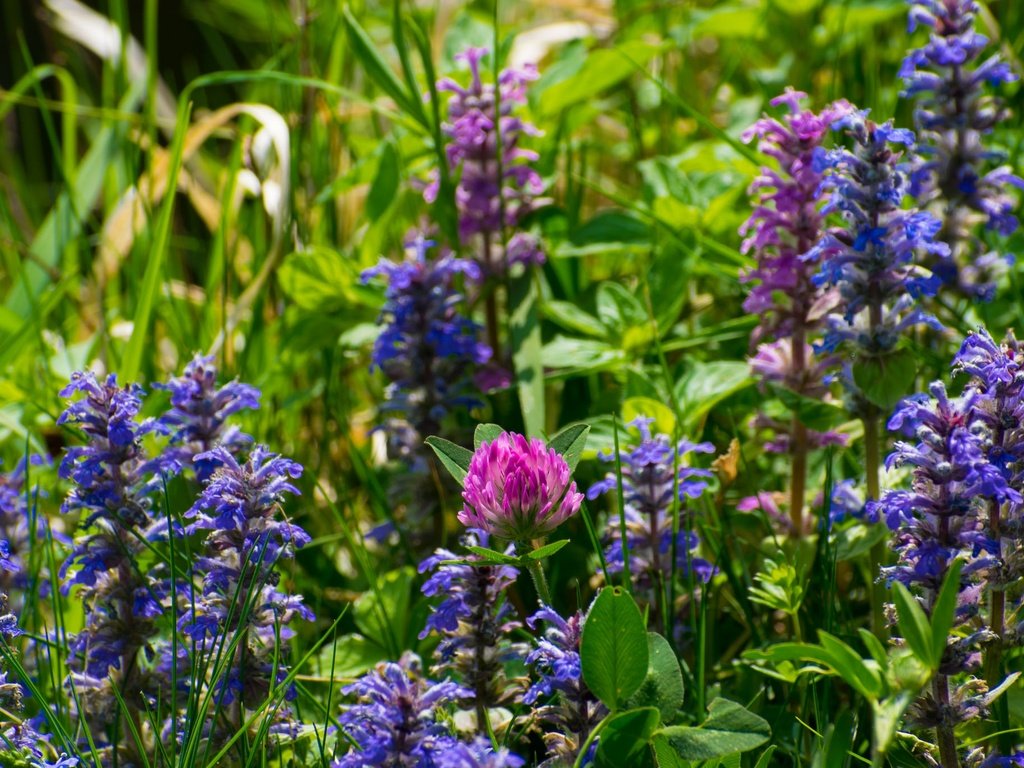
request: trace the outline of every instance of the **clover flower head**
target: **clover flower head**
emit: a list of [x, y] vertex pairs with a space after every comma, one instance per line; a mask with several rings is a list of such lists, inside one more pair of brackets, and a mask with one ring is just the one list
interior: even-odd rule
[[578, 511], [583, 499], [571, 477], [571, 470], [562, 456], [538, 439], [529, 439], [519, 434], [506, 432], [491, 441], [482, 443], [474, 453], [464, 483], [463, 497], [464, 505], [458, 516], [463, 524], [504, 540], [519, 542], [541, 538], [549, 534]]

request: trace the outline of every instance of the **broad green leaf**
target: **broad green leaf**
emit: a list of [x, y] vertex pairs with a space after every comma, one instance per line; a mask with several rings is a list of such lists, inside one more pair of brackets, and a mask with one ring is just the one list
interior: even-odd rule
[[880, 670], [876, 666], [873, 659], [866, 661], [849, 646], [824, 630], [819, 630], [819, 638], [822, 646], [833, 657], [832, 665], [836, 672], [850, 685], [869, 700], [878, 700], [885, 694], [886, 685]]
[[620, 368], [626, 361], [626, 354], [618, 347], [602, 341], [570, 338], [560, 335], [542, 348], [541, 359], [544, 367], [557, 370], [568, 370], [578, 374], [613, 368]]
[[724, 698], [717, 698], [709, 705], [709, 717], [699, 726], [668, 726], [657, 733], [665, 737], [679, 756], [687, 760], [706, 760], [719, 758], [735, 752], [743, 752], [754, 749], [767, 741], [771, 736], [771, 731], [768, 723], [739, 704]]
[[443, 465], [461, 486], [465, 478], [473, 455], [471, 451], [442, 438], [431, 436], [425, 439], [425, 444], [429, 445]]
[[604, 282], [598, 289], [596, 299], [598, 318], [605, 327], [618, 338], [622, 338], [627, 330], [647, 324], [650, 320], [646, 309], [638, 298], [622, 285], [614, 282]]
[[761, 39], [767, 35], [767, 28], [763, 12], [759, 14], [756, 10], [748, 6], [734, 6], [721, 6], [705, 12], [699, 11], [695, 12], [695, 18], [700, 19], [693, 29], [693, 37], [713, 37], [721, 39]]
[[769, 386], [771, 392], [810, 429], [821, 431], [831, 429], [849, 420], [848, 414], [845, 408], [835, 404], [804, 396], [784, 387], [776, 386]]
[[346, 6], [342, 12], [351, 45], [351, 49], [369, 76], [382, 91], [392, 98], [402, 111], [415, 119], [421, 126], [429, 127], [423, 107], [420, 101], [412, 98], [401, 81], [379, 55], [377, 47]]
[[365, 207], [367, 217], [372, 221], [376, 221], [390, 206], [395, 199], [399, 190], [400, 174], [398, 153], [393, 142], [384, 142], [376, 173], [367, 196]]
[[553, 542], [531, 551], [527, 553], [527, 557], [533, 560], [541, 560], [556, 553], [570, 543], [570, 539], [566, 539]]
[[310, 674], [326, 678], [333, 674], [334, 679], [352, 678], [359, 676], [387, 658], [387, 652], [384, 647], [360, 634], [353, 633], [339, 636], [333, 645], [329, 644], [320, 650], [314, 660]]
[[953, 624], [957, 600], [960, 590], [960, 574], [964, 564], [962, 560], [958, 559], [951, 564], [933, 608], [931, 619], [932, 666], [936, 668], [940, 665], [947, 645], [947, 641]]
[[342, 255], [335, 251], [324, 247], [314, 247], [309, 249], [288, 254], [277, 270], [277, 279], [282, 289], [296, 306], [311, 312], [328, 313], [341, 311], [351, 303], [351, 293], [344, 287], [355, 282], [355, 278]]
[[480, 546], [470, 545], [465, 548], [472, 553], [479, 556], [482, 560], [474, 561], [481, 565], [488, 564], [511, 565], [517, 565], [521, 562], [517, 557], [511, 556], [499, 551]]
[[682, 705], [684, 698], [684, 683], [678, 660], [671, 646], [665, 638], [659, 634], [651, 632], [648, 635], [648, 649], [649, 653], [648, 668], [645, 679], [641, 685], [627, 701], [626, 706], [630, 708], [650, 706], [657, 707], [663, 721], [668, 722], [674, 717]]
[[547, 88], [541, 95], [539, 107], [541, 113], [550, 116], [580, 102], [588, 100], [629, 77], [638, 65], [642, 66], [659, 52], [660, 47], [643, 41], [634, 40], [613, 48], [602, 48], [591, 51], [580, 70], [574, 75]]
[[545, 391], [541, 332], [537, 304], [537, 290], [531, 271], [522, 276], [512, 280], [509, 295], [511, 314], [509, 325], [512, 348], [512, 355], [520, 404], [527, 434], [531, 437], [538, 437], [543, 434], [546, 421], [545, 414]]
[[853, 378], [856, 385], [871, 402], [884, 410], [890, 410], [904, 397], [909, 394], [917, 374], [917, 360], [915, 355], [910, 349], [902, 349], [880, 356], [858, 358], [853, 366]]
[[899, 629], [910, 649], [919, 660], [933, 670], [937, 667], [933, 659], [931, 636], [931, 628], [926, 614], [914, 596], [900, 582], [894, 582], [892, 586], [892, 592], [896, 609]]
[[624, 703], [644, 682], [648, 666], [648, 641], [643, 619], [635, 602], [627, 592], [617, 587], [604, 587], [597, 596], [584, 623], [581, 642], [581, 663], [583, 678], [590, 690], [612, 711], [620, 710]]
[[380, 580], [378, 589], [364, 593], [356, 602], [353, 609], [353, 615], [356, 626], [363, 635], [386, 649], [399, 649], [406, 648], [412, 590], [415, 573], [414, 568], [406, 566], [383, 575]]
[[492, 442], [506, 431], [499, 425], [491, 423], [485, 423], [477, 426], [474, 432], [474, 447], [477, 451], [484, 442]]
[[547, 300], [540, 307], [545, 318], [568, 330], [577, 332], [602, 340], [608, 336], [608, 329], [595, 317], [579, 308], [575, 303], [555, 300]]
[[653, 734], [660, 724], [659, 712], [654, 706], [634, 709], [630, 709], [613, 716], [601, 732], [595, 760], [598, 768], [641, 768], [654, 767], [654, 760], [649, 743]]
[[558, 452], [565, 460], [571, 472], [575, 470], [580, 460], [585, 447], [590, 430], [590, 426], [585, 424], [573, 424], [563, 429], [548, 442], [549, 447]]
[[885, 668], [888, 664], [888, 655], [885, 647], [879, 639], [875, 635], [865, 628], [858, 628], [858, 634], [871, 657], [879, 664], [880, 668]]
[[699, 426], [709, 411], [721, 401], [754, 383], [754, 379], [746, 362], [721, 360], [707, 363], [697, 363], [680, 378], [676, 386], [676, 392], [685, 425], [688, 429]]
[[654, 754], [655, 762], [657, 768], [690, 768], [689, 762], [685, 761], [678, 755], [668, 739], [660, 733], [656, 733], [651, 740], [651, 747]]

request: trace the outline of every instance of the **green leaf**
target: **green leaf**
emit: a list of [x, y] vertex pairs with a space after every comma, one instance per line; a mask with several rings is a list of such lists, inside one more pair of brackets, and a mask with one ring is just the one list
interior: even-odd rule
[[580, 460], [585, 447], [590, 430], [590, 426], [585, 424], [573, 424], [563, 429], [549, 441], [548, 445], [561, 455], [568, 465], [571, 472], [575, 470]]
[[277, 270], [277, 279], [282, 289], [295, 305], [307, 311], [323, 314], [341, 311], [352, 303], [352, 292], [345, 289], [356, 281], [342, 254], [326, 247], [313, 247], [288, 254]]
[[754, 383], [748, 363], [739, 361], [720, 360], [707, 363], [697, 363], [678, 380], [676, 387], [677, 398], [688, 429], [699, 426], [709, 411], [716, 405], [730, 396]]
[[618, 338], [623, 338], [628, 330], [645, 325], [649, 322], [649, 316], [643, 304], [630, 291], [620, 284], [612, 282], [606, 282], [601, 284], [597, 291], [596, 302], [598, 318], [605, 327]]
[[624, 400], [622, 406], [622, 420], [627, 424], [639, 417], [647, 417], [655, 419], [652, 429], [655, 433], [670, 435], [675, 434], [676, 420], [675, 415], [670, 407], [663, 402], [649, 397], [629, 397]]
[[674, 717], [682, 705], [684, 698], [684, 684], [679, 662], [671, 646], [665, 638], [659, 634], [651, 632], [648, 635], [648, 650], [649, 654], [648, 669], [644, 681], [634, 694], [628, 698], [625, 704], [629, 709], [649, 706], [658, 707], [663, 721], [668, 722]]
[[892, 586], [893, 597], [897, 612], [898, 626], [901, 633], [906, 641], [907, 645], [920, 662], [934, 670], [937, 666], [933, 661], [931, 638], [931, 629], [926, 614], [918, 602], [900, 582], [894, 582]]
[[499, 425], [491, 423], [485, 423], [477, 426], [474, 432], [474, 449], [478, 450], [484, 442], [492, 442], [506, 431]]
[[597, 596], [584, 623], [581, 642], [581, 666], [584, 680], [592, 692], [613, 712], [619, 710], [627, 699], [643, 684], [648, 666], [648, 641], [643, 619], [633, 598], [620, 587], [604, 587]]
[[538, 437], [543, 434], [545, 423], [545, 400], [544, 373], [542, 361], [542, 343], [537, 303], [537, 289], [534, 283], [532, 271], [511, 281], [509, 296], [511, 311], [509, 323], [513, 363], [522, 414], [528, 437]]
[[366, 199], [365, 210], [367, 217], [372, 221], [376, 221], [390, 206], [397, 196], [400, 181], [399, 158], [393, 143], [385, 142], [382, 148], [377, 170]]
[[465, 548], [474, 554], [478, 555], [482, 559], [474, 562], [481, 565], [488, 564], [511, 565], [519, 565], [521, 561], [517, 557], [508, 555], [502, 552], [484, 547], [474, 545], [470, 545]]
[[555, 541], [531, 551], [527, 553], [527, 557], [533, 560], [541, 560], [556, 553], [570, 543], [569, 539]]
[[379, 55], [377, 47], [347, 7], [342, 10], [344, 23], [348, 33], [352, 51], [375, 84], [394, 101], [403, 112], [411, 116], [422, 126], [429, 127], [422, 104], [417, 100], [411, 98], [401, 81]]
[[799, 418], [801, 423], [810, 429], [818, 431], [823, 431], [831, 429], [847, 421], [849, 417], [846, 409], [838, 405], [805, 396], [781, 386], [768, 386], [772, 393], [793, 413]]
[[681, 759], [667, 738], [660, 733], [656, 733], [652, 738], [650, 743], [654, 755], [657, 768], [689, 768], [689, 763]]
[[854, 383], [871, 402], [884, 410], [892, 409], [912, 388], [917, 372], [917, 358], [910, 349], [901, 349], [885, 355], [859, 358], [853, 365], [853, 375]]
[[819, 637], [822, 646], [832, 657], [832, 666], [839, 675], [856, 690], [870, 700], [878, 700], [885, 694], [886, 684], [879, 669], [875, 668], [873, 660], [867, 662], [848, 645], [824, 630], [819, 630]]
[[777, 747], [773, 744], [766, 749], [756, 763], [755, 768], [767, 768], [771, 763], [771, 759]]
[[541, 359], [544, 368], [564, 371], [568, 370], [576, 374], [595, 372], [600, 370], [620, 368], [626, 361], [626, 354], [616, 346], [603, 341], [572, 338], [559, 335], [542, 348]]
[[823, 748], [815, 754], [812, 764], [812, 768], [844, 768], [849, 762], [849, 755], [856, 729], [851, 712], [847, 710], [841, 713], [834, 723], [829, 725], [826, 731]]
[[658, 710], [652, 706], [623, 711], [613, 716], [601, 732], [595, 760], [597, 768], [622, 768], [626, 766], [633, 768], [653, 768], [654, 762], [649, 743], [652, 736], [660, 723]]
[[556, 300], [547, 300], [540, 307], [545, 318], [568, 330], [577, 332], [599, 339], [605, 339], [608, 334], [607, 328], [595, 317], [582, 310], [576, 303]]
[[329, 644], [320, 650], [314, 659], [310, 674], [327, 677], [333, 673], [334, 679], [351, 678], [359, 676], [387, 658], [387, 652], [385, 648], [361, 634], [352, 633], [339, 636], [334, 644]]
[[472, 457], [472, 452], [452, 442], [436, 436], [431, 436], [425, 439], [425, 444], [430, 446], [443, 465], [460, 485], [464, 482]]
[[960, 577], [964, 562], [958, 558], [952, 564], [949, 569], [934, 605], [931, 620], [931, 636], [932, 666], [937, 669], [942, 660], [953, 623], [957, 600], [961, 588]]
[[410, 604], [415, 572], [413, 568], [407, 566], [385, 574], [381, 577], [378, 590], [364, 593], [354, 604], [353, 615], [356, 626], [363, 635], [386, 649], [399, 649], [406, 648], [410, 611]]
[[576, 74], [547, 88], [541, 95], [539, 109], [542, 114], [551, 116], [575, 104], [592, 99], [600, 93], [624, 80], [634, 72], [637, 65], [643, 65], [659, 52], [660, 47], [646, 42], [635, 40], [613, 48], [603, 48], [592, 51]]
[[717, 697], [709, 706], [709, 717], [699, 726], [668, 726], [657, 733], [667, 739], [679, 757], [689, 760], [705, 760], [719, 758], [729, 754], [751, 750], [766, 742], [771, 736], [771, 731], [768, 723], [736, 702]]

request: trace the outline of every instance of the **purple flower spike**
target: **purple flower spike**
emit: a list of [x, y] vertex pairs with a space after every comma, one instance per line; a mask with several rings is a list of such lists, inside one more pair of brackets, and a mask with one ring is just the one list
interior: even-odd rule
[[[835, 302], [811, 282], [814, 268], [799, 259], [819, 240], [824, 219], [818, 208], [822, 171], [813, 163], [815, 152], [829, 134], [831, 125], [853, 108], [845, 101], [836, 102], [817, 114], [800, 106], [807, 95], [787, 87], [785, 93], [771, 101], [772, 106], [785, 105], [790, 111], [780, 119], [764, 116], [741, 136], [747, 143], [757, 137], [759, 151], [777, 161], [777, 168], [763, 167], [748, 189], [755, 206], [751, 216], [740, 229], [740, 233], [747, 236], [742, 245], [743, 253], [753, 252], [758, 264], [740, 278], [753, 286], [743, 306], [746, 311], [759, 316], [761, 321], [753, 336], [755, 341], [762, 338], [785, 338], [796, 334], [802, 338], [820, 322], [822, 303]], [[817, 320], [810, 315], [813, 307], [816, 311]]]
[[905, 82], [902, 96], [916, 100], [915, 121], [920, 136], [919, 155], [911, 176], [911, 193], [925, 204], [932, 204], [943, 220], [940, 238], [951, 246], [951, 257], [937, 260], [932, 269], [944, 282], [967, 296], [990, 300], [994, 294], [996, 280], [1007, 269], [1008, 259], [988, 250], [978, 236], [976, 225], [982, 223], [1005, 238], [1020, 225], [1014, 213], [1017, 203], [1009, 188], [1024, 188], [1024, 181], [1006, 165], [992, 167], [1005, 160], [1005, 155], [985, 146], [985, 137], [1010, 114], [1000, 99], [989, 91], [1019, 79], [997, 53], [985, 59], [981, 58], [990, 41], [974, 29], [978, 5], [972, 0], [911, 0], [910, 31], [921, 25], [930, 29], [929, 42], [908, 54], [899, 73]]
[[[520, 146], [520, 137], [539, 134], [535, 127], [513, 113], [526, 102], [526, 85], [538, 77], [534, 66], [503, 70], [498, 76], [497, 86], [483, 81], [480, 64], [489, 52], [484, 48], [471, 48], [455, 57], [469, 67], [472, 79], [466, 88], [450, 79], [440, 80], [438, 89], [453, 94], [447, 106], [449, 122], [443, 126], [449, 141], [446, 150], [449, 165], [458, 176], [455, 200], [459, 218], [459, 237], [465, 247], [473, 246], [486, 276], [503, 274], [513, 263], [542, 264], [546, 258], [540, 243], [532, 234], [520, 231], [513, 234], [501, 254], [504, 229], [517, 230], [525, 217], [539, 205], [538, 195], [543, 191], [543, 181], [531, 164], [538, 159], [535, 153]], [[436, 180], [425, 189], [425, 197], [429, 203], [436, 199], [439, 184]]]
[[347, 708], [340, 718], [340, 723], [355, 745], [349, 753], [332, 763], [332, 768], [378, 768], [382, 766], [435, 766], [443, 754], [458, 747], [458, 743], [438, 717], [441, 710], [468, 697], [472, 694], [449, 680], [436, 683], [423, 678], [419, 658], [407, 652], [399, 663], [384, 663], [343, 689], [344, 694], [357, 697], [357, 703]]
[[465, 479], [463, 492], [464, 506], [457, 516], [466, 527], [481, 529], [490, 535], [513, 542], [521, 542], [545, 537], [578, 511], [584, 497], [577, 490], [568, 465], [558, 452], [536, 439], [527, 440], [524, 436], [513, 433], [504, 433], [492, 441], [483, 443], [474, 453]]
[[820, 272], [813, 278], [817, 284], [832, 286], [839, 291], [842, 313], [829, 316], [822, 348], [831, 352], [844, 345], [863, 355], [881, 355], [893, 350], [907, 328], [921, 324], [939, 327], [935, 320], [915, 306], [918, 297], [934, 295], [941, 282], [916, 264], [926, 254], [945, 259], [950, 247], [936, 239], [941, 224], [929, 214], [902, 206], [908, 187], [905, 165], [901, 161], [901, 154], [914, 143], [912, 132], [868, 120], [866, 111], [850, 111], [832, 126], [844, 132], [852, 141], [853, 149], [817, 150], [814, 166], [827, 172], [822, 186], [831, 193], [822, 213], [841, 213], [845, 224], [831, 228], [815, 247], [800, 258], [820, 264]]
[[254, 387], [235, 380], [218, 388], [216, 384], [218, 372], [211, 356], [204, 357], [197, 355], [188, 363], [182, 376], [173, 378], [163, 387], [171, 392], [171, 409], [159, 420], [170, 433], [172, 444], [179, 447], [175, 449], [182, 464], [194, 464], [197, 479], [204, 483], [213, 472], [214, 465], [194, 460], [197, 455], [221, 446], [238, 456], [253, 439], [226, 422], [231, 416], [245, 409], [257, 410], [260, 405], [260, 392]]
[[[520, 682], [506, 678], [505, 666], [508, 662], [521, 661], [526, 657], [526, 646], [511, 639], [514, 632], [523, 626], [516, 618], [514, 608], [504, 595], [518, 578], [518, 570], [512, 566], [444, 563], [461, 558], [456, 553], [439, 548], [434, 555], [424, 560], [419, 567], [420, 573], [432, 573], [421, 589], [427, 597], [444, 597], [428, 618], [420, 640], [434, 632], [442, 637], [435, 653], [438, 662], [432, 669], [433, 673], [452, 672], [465, 688], [471, 690], [479, 713], [485, 709], [516, 700], [521, 692]], [[463, 540], [466, 545], [488, 546], [488, 536], [480, 531], [470, 531]], [[468, 555], [468, 561], [479, 559], [476, 555]]]
[[377, 276], [387, 279], [386, 299], [379, 321], [383, 327], [373, 347], [373, 366], [380, 369], [390, 382], [383, 409], [394, 414], [386, 426], [395, 452], [413, 464], [425, 437], [440, 432], [442, 419], [452, 409], [469, 407], [478, 403], [469, 386], [474, 366], [487, 362], [491, 356], [491, 349], [477, 340], [477, 327], [465, 313], [463, 296], [456, 291], [456, 279], [460, 274], [471, 280], [480, 280], [480, 268], [472, 261], [456, 258], [446, 252], [436, 259], [428, 258], [432, 242], [420, 237], [409, 244], [409, 257], [400, 263], [384, 259], [375, 267], [365, 271], [362, 276], [364, 283]]
[[[606, 536], [606, 557], [609, 573], [623, 572], [625, 561], [621, 532], [622, 515], [625, 521], [630, 571], [638, 587], [644, 590], [652, 590], [672, 573], [673, 517], [671, 513], [674, 491], [681, 503], [700, 497], [707, 487], [707, 479], [713, 475], [710, 470], [685, 466], [683, 458], [691, 452], [710, 453], [715, 450], [711, 443], [695, 444], [683, 439], [674, 447], [668, 435], [651, 433], [652, 418], [639, 417], [628, 424], [639, 431], [639, 440], [620, 453], [620, 461], [625, 509], [610, 519]], [[694, 554], [699, 544], [698, 536], [684, 526], [677, 533], [675, 571], [683, 576], [692, 572], [699, 582], [708, 582], [717, 570], [710, 563]], [[589, 488], [586, 495], [592, 499], [602, 494], [617, 492], [616, 473], [608, 473], [605, 478]], [[604, 462], [614, 462], [614, 455], [599, 455]], [[680, 516], [685, 518], [686, 510], [680, 509]]]
[[[534, 650], [526, 659], [537, 679], [524, 698], [524, 704], [533, 705], [540, 701], [548, 702], [534, 710], [536, 717], [550, 729], [543, 735], [547, 751], [554, 764], [560, 765], [564, 761], [572, 764], [590, 733], [607, 713], [607, 709], [588, 688], [582, 677], [580, 655], [580, 646], [585, 615], [580, 611], [565, 619], [546, 605], [526, 620], [531, 629], [544, 622], [546, 627]], [[590, 765], [589, 756], [584, 765]]]

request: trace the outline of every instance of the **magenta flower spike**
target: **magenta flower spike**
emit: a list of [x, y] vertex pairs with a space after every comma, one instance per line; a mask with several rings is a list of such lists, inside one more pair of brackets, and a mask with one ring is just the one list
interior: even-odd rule
[[492, 441], [482, 443], [472, 457], [463, 490], [464, 507], [457, 517], [467, 527], [478, 528], [494, 536], [507, 540], [522, 542], [546, 536], [578, 511], [583, 499], [571, 477], [571, 471], [567, 463], [556, 451], [537, 439], [528, 439], [517, 433], [504, 433]]

